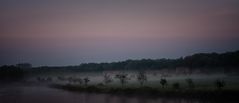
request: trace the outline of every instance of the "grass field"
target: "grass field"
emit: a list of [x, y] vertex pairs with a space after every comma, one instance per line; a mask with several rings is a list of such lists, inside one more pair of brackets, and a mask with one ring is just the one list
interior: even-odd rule
[[[178, 83], [180, 87], [180, 89], [188, 89], [188, 84], [186, 80], [187, 79], [191, 79], [194, 85], [195, 85], [194, 89], [216, 89], [215, 83], [217, 79], [226, 82], [222, 89], [233, 90], [239, 90], [239, 75], [234, 75], [222, 73], [216, 73], [204, 74], [206, 73], [182, 74], [168, 73], [157, 71], [147, 71], [146, 70], [145, 75], [147, 79], [144, 84], [144, 86], [155, 88], [161, 88], [162, 86], [160, 83], [161, 78], [166, 79], [167, 82], [164, 89], [169, 88], [173, 88], [173, 84]], [[105, 72], [70, 72], [52, 73], [48, 73], [40, 74], [32, 76], [27, 80], [36, 82], [52, 84], [59, 84], [63, 85], [67, 84], [76, 85], [84, 84], [83, 81], [84, 77], [89, 79], [88, 85], [103, 85], [111, 87], [121, 87], [121, 84], [119, 79], [115, 78], [116, 75], [122, 73], [127, 74], [127, 78], [126, 80], [125, 87], [141, 87], [139, 82], [137, 78], [139, 72], [137, 71], [109, 71]], [[104, 74], [108, 74], [111, 80], [111, 82], [106, 84], [104, 82]], [[79, 80], [80, 78], [81, 82], [77, 81], [73, 81], [75, 80]]]

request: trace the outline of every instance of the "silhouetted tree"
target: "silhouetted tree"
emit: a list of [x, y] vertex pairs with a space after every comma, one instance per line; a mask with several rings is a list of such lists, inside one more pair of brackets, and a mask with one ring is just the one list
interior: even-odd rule
[[83, 79], [84, 81], [85, 86], [89, 85], [88, 84], [89, 81], [90, 83], [90, 79], [87, 77]]
[[137, 80], [138, 80], [141, 86], [143, 86], [146, 81], [147, 81], [147, 77], [144, 71], [140, 71], [137, 76]]
[[128, 76], [129, 75], [124, 73], [120, 73], [116, 75], [115, 74], [115, 78], [119, 79], [122, 87], [127, 83], [127, 80], [129, 80]]
[[104, 77], [104, 83], [107, 84], [111, 83], [113, 80], [110, 75], [105, 73], [103, 77]]
[[162, 86], [163, 89], [167, 84], [167, 80], [166, 79], [162, 79], [161, 78], [160, 83]]
[[226, 85], [225, 81], [221, 80], [219, 80], [219, 79], [215, 81], [215, 85], [218, 90], [220, 90]]

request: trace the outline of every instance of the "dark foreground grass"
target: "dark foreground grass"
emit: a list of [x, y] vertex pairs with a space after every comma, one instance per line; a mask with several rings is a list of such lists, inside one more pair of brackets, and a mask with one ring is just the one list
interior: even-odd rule
[[115, 95], [119, 95], [136, 96], [145, 96], [154, 98], [161, 97], [165, 97], [182, 98], [186, 98], [205, 99], [217, 100], [236, 101], [234, 100], [239, 101], [239, 91], [237, 90], [223, 90], [225, 89], [219, 90], [212, 90], [204, 89], [206, 90], [200, 89], [201, 90], [189, 89], [184, 89], [186, 90], [178, 89], [165, 89], [161, 88], [143, 87], [121, 87], [123, 88], [117, 87], [97, 86], [91, 85], [93, 86], [87, 86], [71, 85], [68, 84], [66, 85], [53, 84], [55, 85], [51, 85], [51, 87], [61, 89], [77, 92], [97, 93], [107, 93]]

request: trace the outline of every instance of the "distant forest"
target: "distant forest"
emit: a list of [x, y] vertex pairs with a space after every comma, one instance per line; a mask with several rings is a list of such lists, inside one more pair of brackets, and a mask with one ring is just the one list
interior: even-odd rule
[[216, 53], [199, 53], [189, 56], [179, 58], [175, 59], [164, 59], [166, 58], [158, 59], [152, 59], [132, 60], [128, 60], [119, 62], [105, 63], [84, 63], [80, 65], [76, 66], [72, 66], [52, 67], [39, 67], [37, 68], [51, 69], [49, 68], [60, 69], [75, 69], [85, 71], [92, 71], [111, 70], [156, 70], [168, 68], [169, 69], [183, 67], [191, 69], [196, 68], [202, 68], [206, 69], [210, 68], [211, 69], [222, 68], [226, 68], [227, 70], [231, 69], [235, 70], [239, 69], [239, 49], [238, 51], [232, 52], [220, 53], [222, 54]]
[[161, 59], [157, 59], [153, 60], [153, 59], [132, 60], [128, 60], [119, 62], [105, 63], [84, 63], [77, 66], [71, 66], [51, 67], [46, 66], [38, 67], [37, 67], [30, 69], [29, 66], [25, 66], [29, 68], [24, 68], [24, 66], [14, 65], [10, 65], [1, 66], [0, 69], [0, 75], [2, 76], [11, 74], [15, 75], [16, 74], [22, 74], [22, 71], [29, 70], [39, 70], [43, 71], [58, 70], [68, 70], [89, 71], [93, 71], [114, 70], [156, 70], [165, 69], [186, 68], [192, 69], [196, 68], [209, 70], [207, 69], [213, 70], [224, 69], [227, 71], [235, 70], [239, 71], [239, 51], [222, 53], [221, 54], [215, 53], [200, 53], [189, 56], [183, 57], [176, 59], [164, 59], [166, 58]]

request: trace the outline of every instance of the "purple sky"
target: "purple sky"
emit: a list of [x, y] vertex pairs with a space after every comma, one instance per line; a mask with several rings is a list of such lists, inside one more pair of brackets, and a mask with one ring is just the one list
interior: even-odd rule
[[200, 52], [221, 52], [239, 50], [239, 0], [0, 0], [0, 65], [7, 64], [15, 64], [21, 62], [29, 62], [36, 66], [45, 65], [74, 65], [89, 62], [103, 62], [120, 61], [128, 59], [157, 58], [176, 58]]

